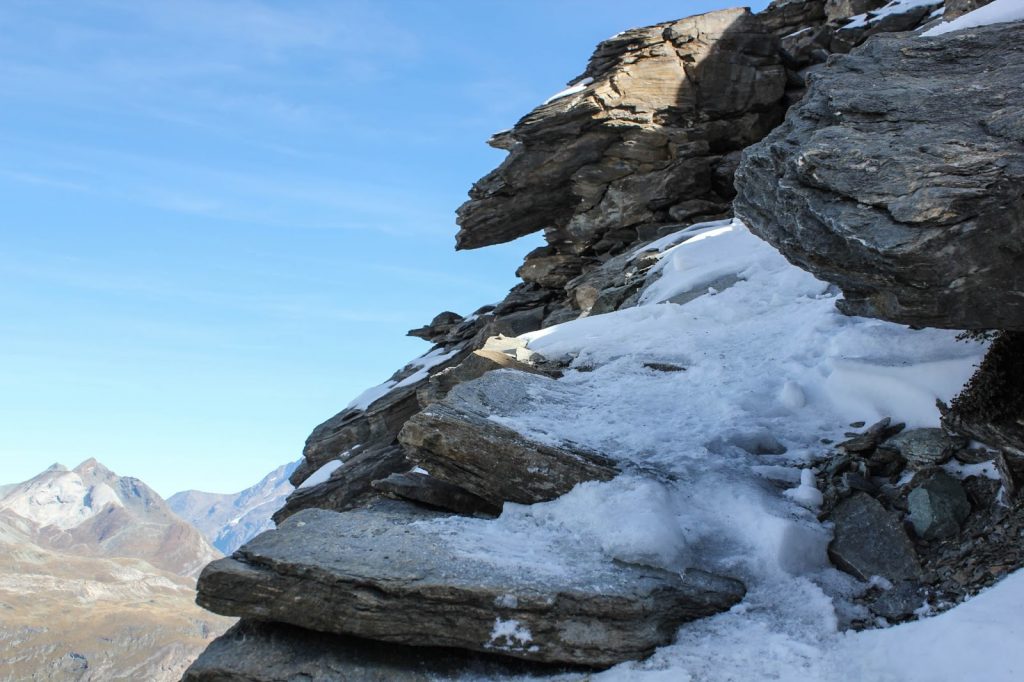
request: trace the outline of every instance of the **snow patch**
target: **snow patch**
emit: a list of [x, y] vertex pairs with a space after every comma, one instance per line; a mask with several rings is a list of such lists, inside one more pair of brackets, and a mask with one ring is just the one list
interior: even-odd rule
[[311, 487], [326, 482], [330, 477], [333, 472], [342, 466], [343, 462], [336, 459], [328, 462], [322, 466], [300, 484], [298, 488], [302, 489]]
[[556, 100], [581, 92], [594, 82], [592, 77], [586, 77], [570, 85], [566, 88], [556, 93], [544, 101], [542, 105], [546, 105]]
[[[500, 618], [496, 618], [492, 630], [489, 641], [484, 644], [484, 648], [511, 651], [526, 649], [534, 640], [530, 629], [514, 619], [505, 620]], [[530, 647], [529, 651], [537, 651], [540, 647]]]
[[379, 385], [366, 390], [349, 403], [346, 409], [356, 409], [365, 410], [374, 402], [394, 390], [414, 384], [429, 376], [429, 370], [439, 365], [453, 357], [459, 352], [458, 348], [446, 352], [441, 348], [437, 348], [410, 362], [407, 367], [415, 368], [414, 372], [401, 381], [390, 380]]
[[923, 33], [921, 37], [932, 37], [958, 30], [1000, 23], [1024, 20], [1024, 0], [995, 0], [989, 4], [982, 6], [949, 22], [943, 22]]

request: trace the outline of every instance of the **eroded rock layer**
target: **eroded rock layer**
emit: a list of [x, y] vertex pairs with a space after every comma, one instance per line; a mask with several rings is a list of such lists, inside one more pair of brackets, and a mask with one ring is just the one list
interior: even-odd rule
[[534, 565], [517, 557], [515, 548], [489, 547], [489, 554], [506, 556], [504, 561], [486, 557], [448, 541], [443, 532], [426, 522], [432, 517], [401, 503], [380, 503], [374, 508], [341, 513], [309, 509], [292, 516], [278, 528], [255, 538], [232, 557], [210, 563], [198, 581], [198, 603], [217, 613], [288, 623], [320, 631], [353, 635], [402, 644], [450, 647], [500, 654], [530, 660], [604, 666], [642, 656], [670, 640], [681, 623], [726, 609], [741, 599], [745, 590], [739, 582], [699, 571], [679, 573], [625, 564], [574, 562], [572, 571], [554, 570], [559, 564]]
[[644, 236], [651, 237], [660, 226], [699, 216], [719, 216], [728, 213], [735, 152], [766, 134], [781, 118], [786, 76], [775, 37], [746, 9], [715, 12], [622, 33], [600, 44], [583, 74], [564, 92], [535, 109], [509, 131], [496, 135], [489, 143], [510, 153], [504, 164], [474, 185], [468, 202], [459, 209], [458, 248], [474, 248], [503, 242], [544, 229], [550, 246], [530, 259], [519, 274], [528, 281], [563, 283], [582, 268], [580, 257], [616, 251]]

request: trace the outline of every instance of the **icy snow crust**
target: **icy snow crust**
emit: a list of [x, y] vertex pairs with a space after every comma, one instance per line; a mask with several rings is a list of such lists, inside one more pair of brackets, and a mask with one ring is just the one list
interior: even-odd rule
[[[610, 482], [586, 482], [555, 501], [528, 506], [508, 503], [495, 521], [457, 517], [422, 521], [469, 558], [508, 565], [539, 566], [552, 573], [575, 572], [585, 563], [620, 560], [680, 571], [699, 568], [737, 577], [749, 587], [745, 600], [729, 612], [682, 627], [675, 645], [664, 647], [646, 662], [623, 664], [592, 678], [597, 680], [688, 681], [763, 680], [962, 680], [966, 679], [1017, 680], [1024, 667], [1019, 628], [1005, 599], [1024, 599], [1024, 574], [1016, 574], [974, 601], [932, 619], [884, 630], [850, 634], [840, 633], [843, 616], [861, 615], [848, 600], [864, 587], [830, 567], [825, 551], [832, 532], [816, 520], [814, 478], [806, 470], [824, 449], [820, 438], [840, 439], [852, 421], [870, 421], [890, 415], [913, 426], [937, 426], [936, 398], [950, 400], [970, 375], [985, 348], [954, 340], [955, 333], [942, 330], [915, 331], [895, 324], [837, 314], [834, 289], [792, 265], [737, 220], [696, 225], [644, 248], [661, 254], [638, 307], [570, 322], [525, 335], [531, 349], [549, 358], [572, 358], [571, 368], [561, 380], [529, 382], [525, 398], [507, 403], [493, 419], [547, 443], [571, 440], [618, 458], [625, 473]], [[643, 366], [652, 361], [680, 364], [687, 371], [659, 372]], [[962, 628], [975, 628], [979, 619], [988, 619], [980, 634], [961, 635]], [[685, 304], [661, 303], [680, 294], [697, 295]], [[725, 277], [735, 283], [718, 291], [707, 284]], [[789, 496], [769, 479], [792, 486]]]
[[365, 410], [374, 402], [394, 390], [415, 384], [428, 376], [429, 370], [453, 357], [459, 351], [455, 349], [446, 353], [442, 349], [438, 348], [427, 353], [408, 364], [415, 370], [411, 375], [400, 381], [389, 380], [377, 386], [368, 389], [354, 399], [346, 408]]
[[999, 23], [1024, 20], [1024, 0], [995, 0], [989, 4], [976, 9], [949, 22], [943, 22], [923, 33], [923, 37], [931, 37], [941, 35], [952, 31]]
[[[887, 16], [906, 13], [918, 7], [928, 7], [942, 4], [941, 0], [890, 0], [892, 1], [880, 8], [867, 13], [853, 16], [843, 27], [847, 29], [872, 26]], [[1020, 0], [1010, 0], [1016, 2]]]

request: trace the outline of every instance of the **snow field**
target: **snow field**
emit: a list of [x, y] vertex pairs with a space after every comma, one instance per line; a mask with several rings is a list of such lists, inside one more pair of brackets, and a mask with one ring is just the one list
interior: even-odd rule
[[[598, 680], [784, 680], [975, 679], [980, 654], [955, 660], [949, 640], [972, 619], [968, 605], [1001, 623], [1012, 617], [1006, 610], [989, 614], [986, 597], [926, 621], [877, 631], [843, 635], [841, 623], [864, 613], [849, 600], [867, 586], [830, 567], [826, 552], [832, 530], [812, 513], [820, 499], [810, 467], [828, 450], [822, 439], [840, 440], [851, 422], [891, 416], [912, 426], [937, 426], [936, 398], [949, 401], [971, 374], [985, 347], [955, 340], [954, 331], [926, 330], [838, 314], [834, 289], [791, 264], [737, 220], [691, 227], [652, 246], [661, 253], [638, 307], [574, 321], [525, 335], [531, 351], [572, 362], [563, 379], [531, 385], [529, 398], [493, 419], [544, 442], [572, 441], [618, 458], [625, 473], [610, 482], [585, 482], [557, 500], [529, 506], [509, 504], [495, 521], [457, 517], [428, 521], [466, 556], [505, 565], [539, 566], [552, 573], [571, 572], [583, 562], [627, 561], [678, 571], [693, 567], [737, 577], [748, 586], [748, 596], [729, 612], [683, 626], [675, 644], [662, 648], [648, 661], [623, 664], [594, 677]], [[1015, 680], [1024, 654], [1009, 638], [1017, 626], [992, 639], [970, 638], [970, 644], [989, 652], [984, 680]], [[1015, 575], [992, 590], [1024, 596], [1024, 575]], [[926, 643], [931, 632], [945, 635], [931, 646], [945, 650], [934, 667]], [[652, 361], [680, 364], [686, 371], [660, 372], [643, 366]], [[914, 661], [899, 657], [904, 646], [922, 650]], [[663, 302], [683, 294], [684, 305]], [[708, 288], [711, 281], [730, 283], [720, 288]], [[992, 658], [997, 649], [1017, 652]]]

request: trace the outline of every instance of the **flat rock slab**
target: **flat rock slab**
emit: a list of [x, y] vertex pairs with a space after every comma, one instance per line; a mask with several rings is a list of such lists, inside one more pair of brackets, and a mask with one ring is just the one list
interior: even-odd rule
[[399, 434], [399, 441], [406, 446], [408, 457], [435, 477], [460, 487], [498, 507], [505, 501], [527, 504], [550, 500], [565, 494], [579, 483], [592, 480], [609, 480], [619, 473], [614, 461], [603, 455], [572, 444], [542, 443], [494, 420], [511, 416], [531, 399], [531, 387], [555, 379], [511, 370], [496, 370], [474, 380], [456, 386], [444, 400], [430, 405], [410, 419]]
[[834, 538], [828, 549], [830, 558], [838, 567], [862, 580], [869, 580], [874, 576], [881, 576], [893, 582], [920, 578], [921, 570], [914, 547], [896, 515], [887, 511], [878, 501], [863, 493], [856, 493], [837, 506], [832, 515], [835, 525]]
[[219, 614], [287, 623], [311, 629], [410, 645], [452, 647], [534, 660], [601, 667], [646, 656], [658, 646], [671, 642], [680, 624], [727, 609], [744, 597], [745, 589], [738, 581], [695, 570], [678, 573], [609, 561], [579, 560], [573, 556], [534, 556], [528, 548], [511, 547], [500, 537], [486, 540], [490, 522], [479, 521], [477, 542], [494, 542], [493, 551], [459, 551], [459, 544], [432, 522], [441, 515], [426, 514], [401, 503], [382, 503], [372, 508], [340, 513], [310, 508], [293, 515], [276, 530], [261, 534], [230, 557], [209, 564], [199, 579], [197, 602]]
[[441, 680], [484, 680], [527, 677], [532, 680], [541, 677], [562, 682], [584, 682], [590, 675], [544, 665], [452, 649], [407, 646], [312, 631], [289, 625], [242, 620], [213, 642], [185, 673], [182, 682], [435, 682]]
[[460, 514], [497, 516], [502, 511], [499, 506], [492, 505], [463, 489], [422, 473], [410, 472], [392, 474], [384, 479], [372, 482], [374, 489], [396, 497]]

